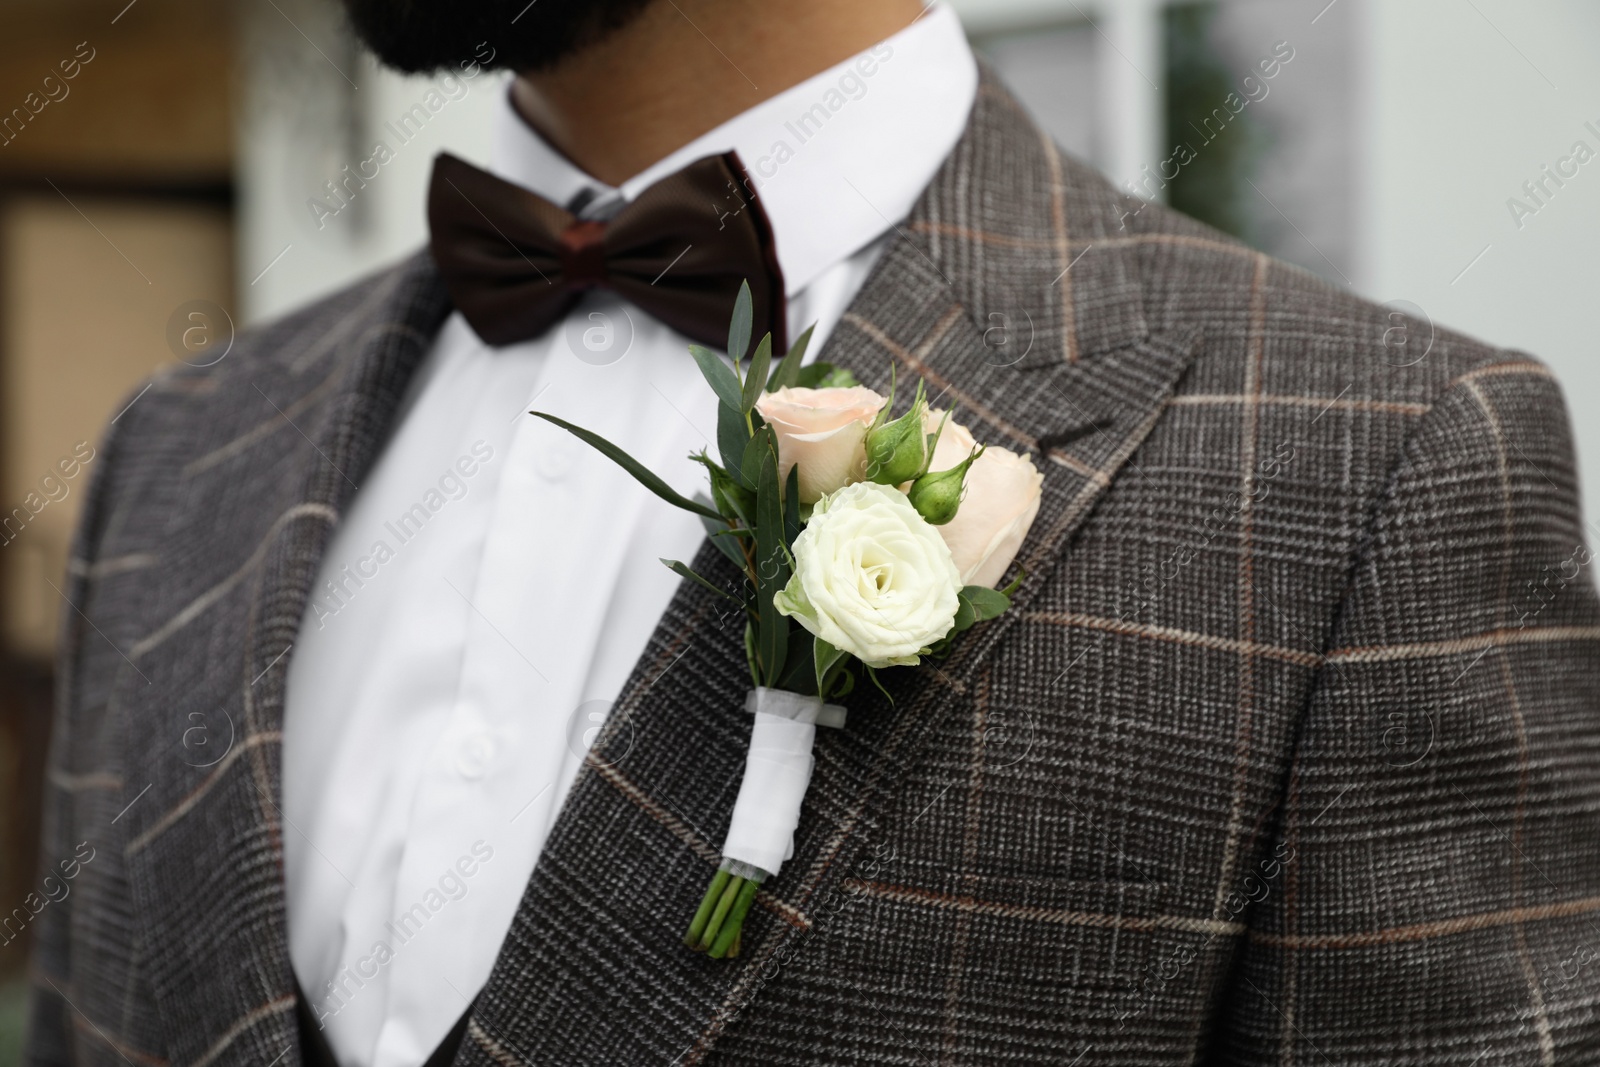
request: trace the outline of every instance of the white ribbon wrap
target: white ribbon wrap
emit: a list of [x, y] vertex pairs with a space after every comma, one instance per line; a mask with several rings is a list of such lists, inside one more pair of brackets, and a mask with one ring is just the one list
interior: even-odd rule
[[823, 704], [816, 698], [763, 687], [750, 692], [745, 706], [755, 717], [743, 779], [722, 850], [723, 858], [750, 865], [769, 876], [778, 874], [782, 862], [793, 855], [793, 836], [813, 768], [812, 750], [816, 726], [843, 727], [847, 710], [841, 706]]

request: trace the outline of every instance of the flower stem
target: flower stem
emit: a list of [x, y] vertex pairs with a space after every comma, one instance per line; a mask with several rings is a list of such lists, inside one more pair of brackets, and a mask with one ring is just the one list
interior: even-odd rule
[[732, 876], [726, 883], [718, 898], [710, 919], [696, 946], [697, 950], [705, 951], [712, 947], [721, 934], [725, 920], [733, 907], [745, 880], [737, 876]]
[[738, 879], [739, 885], [736, 898], [731, 910], [720, 924], [720, 930], [710, 948], [709, 955], [713, 958], [724, 958], [738, 939], [744, 919], [752, 903], [759, 884], [753, 880]]
[[712, 914], [713, 910], [727, 883], [731, 876], [728, 871], [718, 870], [700, 904], [684, 938], [685, 944], [692, 949], [700, 950], [699, 943]]

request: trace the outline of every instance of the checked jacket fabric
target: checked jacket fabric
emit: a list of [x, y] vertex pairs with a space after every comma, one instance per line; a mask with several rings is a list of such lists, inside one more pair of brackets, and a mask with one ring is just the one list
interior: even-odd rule
[[[689, 953], [677, 939], [717, 861], [750, 730], [739, 623], [712, 593], [686, 583], [671, 603], [562, 809], [466, 1030], [462, 1067], [597, 1064], [1552, 1064], [1600, 1059], [1600, 630], [1568, 425], [1558, 385], [1540, 362], [1391, 314], [1159, 206], [1142, 206], [1059, 152], [987, 73], [967, 129], [821, 354], [875, 387], [921, 375], [985, 441], [1031, 454], [1044, 474], [1042, 509], [1017, 563], [1027, 572], [1010, 612], [969, 632], [945, 661], [885, 674], [894, 701], [858, 687], [848, 729], [824, 731], [792, 858], [761, 892], [733, 961]], [[39, 1067], [295, 1067], [299, 1059], [285, 919], [280, 774], [284, 671], [326, 542], [381, 445], [403, 391], [450, 308], [434, 265], [422, 254], [246, 338], [217, 366], [164, 373], [109, 431], [72, 560], [46, 808], [45, 865], [94, 846], [70, 897], [37, 917], [28, 1062]], [[225, 758], [199, 769], [181, 758], [191, 713], [222, 710], [236, 731]], [[704, 549], [695, 566], [731, 582], [732, 568]]]

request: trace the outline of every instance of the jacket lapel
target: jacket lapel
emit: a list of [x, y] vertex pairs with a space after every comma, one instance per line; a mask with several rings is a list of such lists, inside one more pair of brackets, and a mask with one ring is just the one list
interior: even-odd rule
[[[170, 551], [147, 580], [169, 588], [198, 587], [198, 595], [173, 622], [131, 645], [110, 718], [122, 730], [129, 795], [150, 784], [111, 824], [126, 860], [149, 981], [161, 1009], [171, 1062], [198, 1065], [296, 1063], [294, 982], [288, 956], [282, 865], [282, 837], [295, 831], [281, 816], [280, 745], [286, 655], [296, 636], [329, 531], [375, 457], [405, 386], [449, 308], [430, 262], [417, 256], [355, 305], [335, 303], [303, 332], [309, 343], [265, 335], [274, 348], [236, 355], [255, 362], [237, 374], [218, 373], [216, 402], [201, 416], [219, 422], [194, 431], [196, 442], [234, 442], [202, 456], [176, 450], [169, 483], [150, 489], [149, 507], [171, 506]], [[242, 490], [250, 495], [250, 507], [201, 506]]]
[[[815, 771], [791, 857], [747, 919], [741, 958], [717, 962], [688, 951], [678, 940], [715, 865], [741, 775], [750, 722], [741, 707], [749, 682], [742, 651], [742, 619], [692, 582], [679, 589], [559, 815], [468, 1031], [466, 1062], [535, 1063], [698, 1062], [817, 923], [853, 853], [862, 848], [932, 722], [963, 699], [992, 650], [1042, 587], [1072, 536], [1155, 423], [1190, 360], [1194, 337], [1153, 335], [1143, 314], [1135, 248], [1115, 236], [1121, 201], [1102, 181], [1060, 156], [986, 74], [967, 133], [896, 237], [821, 355], [882, 390], [893, 362], [903, 382], [921, 375], [940, 405], [954, 404], [979, 440], [1033, 455], [1045, 476], [1040, 512], [1018, 562], [1028, 571], [1010, 613], [967, 634], [945, 662], [881, 675], [894, 697], [892, 705], [867, 686], [856, 689], [847, 729], [819, 733]], [[695, 567], [731, 583], [738, 575], [713, 550], [703, 549]]]

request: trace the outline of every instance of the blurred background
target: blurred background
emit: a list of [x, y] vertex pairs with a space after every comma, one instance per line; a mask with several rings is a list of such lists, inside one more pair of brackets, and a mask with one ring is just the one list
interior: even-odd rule
[[[66, 604], [60, 592], [71, 532], [103, 427], [122, 413], [147, 373], [176, 359], [203, 365], [223, 358], [236, 331], [286, 312], [419, 247], [425, 240], [423, 197], [432, 156], [444, 147], [473, 160], [487, 157], [489, 104], [507, 76], [486, 74], [429, 98], [432, 81], [383, 73], [355, 46], [330, 0], [0, 0], [0, 699], [0, 1067], [17, 1061], [30, 893], [35, 891], [37, 793], [45, 767], [54, 635]], [[1259, 247], [1395, 309], [1397, 356], [1419, 359], [1433, 322], [1540, 355], [1561, 375], [1576, 428], [1589, 525], [1600, 523], [1600, 426], [1585, 417], [1600, 385], [1595, 357], [1600, 291], [1600, 4], [1585, 0], [954, 0], [976, 47], [1064, 146], [1137, 194], [1169, 203]], [[374, 179], [346, 180], [381, 138], [396, 149]]]

